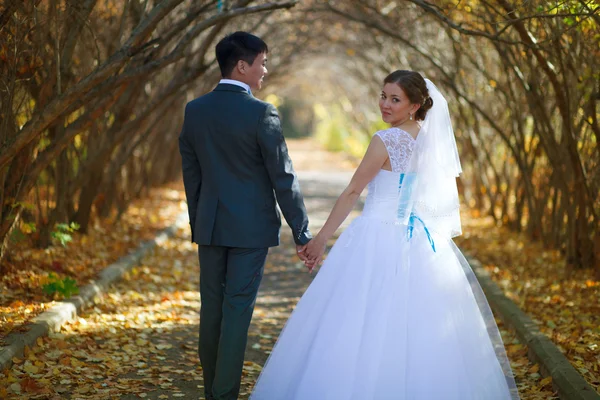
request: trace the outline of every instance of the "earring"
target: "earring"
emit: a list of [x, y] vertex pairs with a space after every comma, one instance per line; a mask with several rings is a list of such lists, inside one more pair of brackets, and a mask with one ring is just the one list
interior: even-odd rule
[[409, 113], [409, 120], [413, 121], [411, 120], [413, 120], [413, 116], [412, 113]]

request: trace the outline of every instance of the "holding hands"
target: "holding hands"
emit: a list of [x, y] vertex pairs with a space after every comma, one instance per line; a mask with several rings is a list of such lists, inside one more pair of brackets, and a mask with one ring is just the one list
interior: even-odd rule
[[309, 270], [311, 273], [315, 266], [322, 262], [325, 251], [326, 245], [326, 240], [319, 235], [317, 235], [314, 239], [309, 242], [305, 250], [305, 255], [307, 259], [305, 263]]
[[297, 246], [297, 253], [300, 258], [304, 262], [310, 273], [312, 273], [314, 267], [318, 265], [322, 260], [325, 251], [326, 245], [326, 241], [318, 235], [306, 245], [302, 246]]

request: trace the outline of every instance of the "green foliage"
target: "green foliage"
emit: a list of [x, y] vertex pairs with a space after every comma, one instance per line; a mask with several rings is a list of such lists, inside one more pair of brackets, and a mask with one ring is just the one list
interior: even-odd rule
[[36, 232], [36, 226], [34, 222], [25, 222], [27, 223], [23, 223], [22, 230], [24, 233], [28, 233], [27, 234]]
[[34, 222], [22, 222], [18, 228], [13, 229], [10, 235], [10, 242], [16, 243], [21, 242], [27, 239], [27, 235], [31, 234], [36, 232], [36, 226]]
[[71, 233], [78, 230], [80, 228], [79, 224], [75, 223], [74, 221], [69, 224], [61, 223], [56, 225], [56, 230], [51, 233], [51, 237], [56, 240], [60, 242], [62, 246], [66, 247], [66, 244], [72, 241]]
[[48, 276], [48, 283], [44, 284], [42, 288], [44, 293], [50, 296], [54, 296], [55, 294], [59, 294], [64, 298], [68, 298], [75, 294], [79, 294], [79, 288], [78, 288], [75, 280], [69, 277], [63, 278], [62, 279], [51, 272]]
[[40, 152], [47, 148], [50, 144], [51, 143], [51, 139], [47, 137], [47, 135], [40, 139], [37, 145], [37, 150]]
[[315, 137], [327, 150], [334, 151], [343, 151], [355, 158], [362, 158], [370, 142], [372, 135], [377, 131], [389, 127], [378, 117], [369, 118], [363, 115], [363, 123], [359, 124], [355, 121], [348, 118], [350, 113], [344, 110], [343, 105], [334, 104], [326, 106], [318, 103], [314, 108], [316, 122]]
[[24, 241], [27, 237], [25, 233], [20, 229], [13, 229], [11, 233], [9, 238], [12, 243], [18, 243]]
[[10, 205], [12, 206], [10, 207], [15, 208], [20, 207], [27, 210], [32, 210], [36, 207], [31, 203], [23, 202], [16, 202]]
[[331, 120], [324, 124], [326, 126], [323, 130], [321, 139], [325, 146], [328, 150], [337, 152], [342, 151], [346, 148], [345, 143], [350, 133], [346, 127], [341, 123]]

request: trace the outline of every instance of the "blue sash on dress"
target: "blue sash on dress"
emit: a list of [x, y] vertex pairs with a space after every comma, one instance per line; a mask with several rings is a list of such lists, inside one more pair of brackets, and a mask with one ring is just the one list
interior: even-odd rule
[[[399, 199], [398, 204], [398, 210], [397, 214], [399, 219], [403, 219], [405, 215], [411, 193], [412, 186], [415, 180], [416, 175], [412, 173], [407, 174], [401, 173], [399, 181], [399, 191], [403, 184], [408, 186], [408, 190], [404, 189], [402, 198]], [[436, 252], [434, 241], [430, 233], [423, 220], [413, 212], [411, 212], [408, 222], [407, 231], [407, 240], [412, 239], [414, 228], [416, 221], [419, 221], [422, 225], [427, 236], [429, 242], [434, 252]]]

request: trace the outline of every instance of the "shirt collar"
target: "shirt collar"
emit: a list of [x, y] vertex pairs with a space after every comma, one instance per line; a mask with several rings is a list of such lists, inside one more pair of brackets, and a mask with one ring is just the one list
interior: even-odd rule
[[237, 80], [229, 79], [221, 79], [219, 83], [222, 84], [230, 84], [242, 87], [243, 88], [250, 94], [252, 94], [251, 90], [249, 85], [243, 82]]

